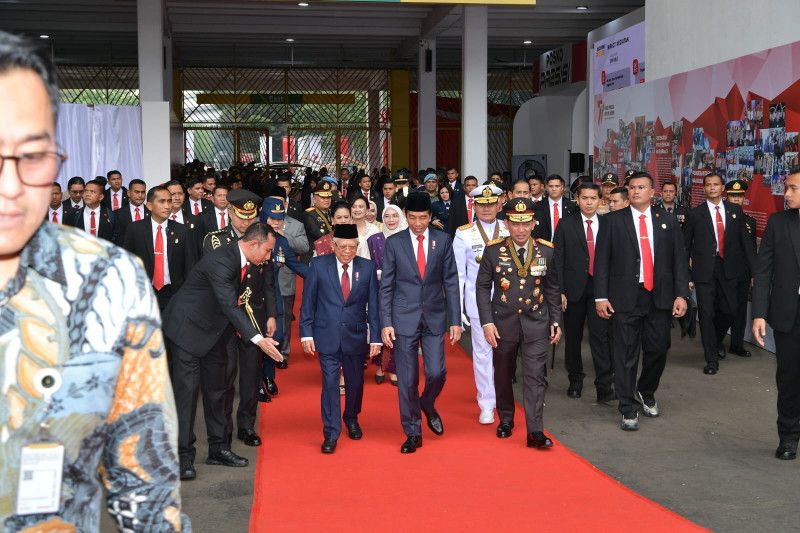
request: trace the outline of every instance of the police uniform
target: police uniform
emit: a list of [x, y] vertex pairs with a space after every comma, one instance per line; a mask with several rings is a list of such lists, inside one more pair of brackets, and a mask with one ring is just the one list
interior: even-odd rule
[[[476, 282], [476, 298], [481, 327], [492, 324], [496, 327], [499, 335], [493, 357], [497, 409], [500, 419], [497, 435], [502, 438], [510, 436], [513, 425], [515, 408], [512, 381], [516, 368], [517, 352], [521, 356], [523, 367], [524, 406], [528, 436], [528, 446], [537, 447], [551, 446], [552, 442], [544, 435], [542, 415], [544, 406], [546, 362], [550, 347], [549, 339], [551, 326], [559, 327], [562, 316], [559, 285], [554, 262], [554, 251], [551, 243], [542, 239], [529, 238], [523, 247], [524, 254], [519, 253], [511, 237], [490, 242], [483, 254]], [[534, 203], [528, 198], [516, 198], [506, 203], [506, 217], [509, 222], [528, 222], [533, 220]]]
[[[305, 210], [303, 218], [303, 222], [310, 245], [313, 250], [313, 243], [319, 238], [332, 232], [331, 214], [329, 209], [324, 209], [314, 206]], [[317, 185], [314, 194], [323, 198], [332, 198], [333, 194], [331, 184], [325, 181], [320, 181]]]
[[[730, 352], [741, 356], [748, 357], [751, 355], [749, 351], [744, 349], [743, 342], [745, 330], [747, 324], [748, 310], [748, 304], [751, 274], [748, 268], [748, 273], [745, 279], [740, 280], [736, 287], [737, 302], [736, 311], [733, 322], [731, 326], [730, 347]], [[749, 187], [744, 180], [737, 179], [726, 184], [726, 194], [728, 197], [735, 196], [743, 197]], [[756, 220], [745, 213], [744, 218], [745, 230], [755, 249], [756, 247]]]
[[[485, 338], [480, 323], [475, 293], [475, 284], [484, 249], [488, 242], [509, 236], [505, 225], [496, 219], [488, 223], [477, 220], [473, 223], [465, 224], [456, 230], [453, 241], [453, 249], [459, 278], [460, 300], [471, 327], [473, 369], [477, 391], [477, 400], [481, 413], [480, 422], [486, 424], [494, 423], [494, 410], [496, 406], [492, 358], [492, 349]], [[496, 205], [503, 190], [493, 185], [483, 185], [472, 190], [470, 195], [478, 205]]]
[[[610, 172], [603, 177], [601, 184], [601, 188], [610, 186], [612, 189], [618, 186], [619, 181], [616, 175]], [[601, 197], [597, 212], [598, 215], [605, 215], [611, 211], [610, 202], [606, 199], [605, 194], [601, 194]]]

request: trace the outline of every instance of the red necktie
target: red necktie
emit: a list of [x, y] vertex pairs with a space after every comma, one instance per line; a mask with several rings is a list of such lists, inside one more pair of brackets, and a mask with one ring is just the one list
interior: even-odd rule
[[554, 201], [553, 206], [553, 225], [552, 230], [554, 236], [560, 218], [559, 215], [559, 210], [558, 203]]
[[200, 202], [195, 202], [194, 205], [194, 215], [198, 215], [200, 214], [199, 203]]
[[473, 199], [469, 197], [468, 202], [468, 223], [474, 222], [473, 221]]
[[141, 208], [137, 207], [135, 209], [135, 221], [140, 221], [141, 219], [140, 209]]
[[114, 193], [113, 196], [113, 203], [112, 210], [117, 210], [120, 208], [118, 196], [118, 193]]
[[721, 215], [719, 206], [715, 206], [716, 214], [717, 241], [718, 253], [720, 258], [724, 258], [724, 241], [725, 231], [723, 221]]
[[423, 246], [424, 235], [418, 235], [417, 238], [418, 242], [417, 253], [417, 264], [421, 280], [424, 279], [426, 267], [426, 263], [425, 254]]
[[350, 281], [348, 276], [347, 271], [349, 265], [343, 263], [342, 267], [343, 271], [341, 279], [341, 287], [343, 299], [346, 303], [350, 293]]
[[162, 234], [162, 226], [158, 224], [156, 233], [154, 249], [153, 287], [158, 291], [162, 289], [164, 285], [164, 262], [163, 258], [164, 254], [164, 240]]
[[651, 248], [649, 243], [649, 239], [645, 215], [641, 214], [639, 218], [639, 229], [640, 245], [642, 258], [644, 279], [643, 283], [645, 290], [652, 291], [654, 285], [653, 268], [653, 260]]
[[593, 220], [586, 220], [587, 227], [586, 238], [587, 246], [589, 254], [589, 275], [593, 277], [593, 272], [595, 252], [595, 245], [593, 231], [591, 225]]
[[93, 236], [97, 236], [97, 231], [95, 213], [93, 209], [90, 213], [90, 232]]
[[58, 224], [57, 210], [56, 212], [55, 209], [52, 213], [52, 222], [56, 224]]
[[177, 214], [173, 214], [171, 217], [171, 218], [173, 221], [177, 221]]
[[222, 229], [226, 227], [226, 223], [225, 219], [224, 212], [220, 212], [220, 225], [219, 229]]
[[[247, 268], [249, 263], [246, 262], [244, 266], [242, 266], [240, 274], [240, 283], [244, 281], [246, 274]], [[242, 303], [241, 298], [241, 294], [237, 299], [237, 305], [241, 305]], [[239, 335], [238, 331], [236, 335]]]

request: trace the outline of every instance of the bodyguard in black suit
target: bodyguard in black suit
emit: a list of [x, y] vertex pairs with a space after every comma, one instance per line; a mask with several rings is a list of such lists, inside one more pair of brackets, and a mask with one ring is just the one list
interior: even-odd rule
[[104, 191], [104, 196], [102, 202], [103, 206], [110, 211], [116, 211], [128, 204], [128, 189], [122, 186], [122, 174], [117, 170], [112, 170], [107, 173], [107, 180], [109, 188]]
[[[737, 305], [730, 335], [730, 352], [743, 357], [750, 357], [751, 353], [745, 349], [743, 344], [746, 325], [748, 317], [748, 302], [750, 291], [750, 281], [752, 277], [752, 271], [748, 267], [748, 274], [737, 285], [736, 291], [737, 295]], [[726, 184], [726, 199], [731, 203], [738, 205], [744, 210], [745, 193], [748, 187], [747, 183], [743, 180], [737, 179]], [[756, 233], [757, 227], [755, 219], [744, 213], [744, 226], [748, 237], [752, 244], [753, 250], [757, 250], [757, 240]]]
[[117, 235], [115, 244], [119, 246], [123, 246], [127, 229], [131, 223], [144, 219], [150, 216], [150, 212], [146, 206], [146, 185], [144, 181], [138, 179], [134, 179], [129, 183], [128, 198], [128, 202], [125, 206], [114, 212], [117, 226]]
[[[663, 372], [670, 343], [670, 316], [679, 317], [685, 313], [687, 306], [689, 275], [683, 236], [677, 219], [660, 208], [652, 208], [653, 179], [646, 171], [632, 174], [629, 184], [631, 206], [605, 215], [597, 239], [594, 275], [596, 311], [602, 318], [611, 319], [613, 363], [616, 393], [619, 399], [619, 411], [623, 414], [621, 429], [631, 431], [638, 429], [639, 402], [646, 416], [658, 417], [659, 409], [654, 395]], [[637, 384], [637, 375], [640, 349], [642, 353], [642, 372]]]
[[[191, 271], [183, 285], [172, 298], [163, 316], [163, 329], [173, 361], [172, 377], [179, 428], [180, 475], [182, 479], [193, 479], [196, 475], [194, 468], [195, 446], [194, 423], [199, 385], [202, 378], [204, 408], [209, 444], [208, 464], [231, 466], [247, 466], [247, 460], [233, 453], [226, 433], [228, 425], [225, 416], [226, 383], [228, 362], [226, 346], [230, 333], [235, 330], [278, 362], [283, 359], [274, 341], [263, 337], [253, 314], [243, 302], [242, 275], [250, 265], [262, 265], [269, 257], [275, 242], [274, 230], [265, 224], [257, 223], [248, 228], [236, 245], [218, 249], [204, 256]], [[274, 316], [274, 295], [265, 290], [262, 304], [268, 308], [268, 315]]]
[[[165, 186], [157, 186], [150, 189], [147, 195], [147, 203], [151, 216], [130, 223], [126, 231], [122, 247], [138, 256], [142, 261], [146, 271], [154, 286], [160, 310], [165, 311], [171, 297], [182, 285], [196, 259], [196, 246], [191, 240], [187, 226], [168, 219], [171, 209], [171, 194]], [[156, 273], [156, 261], [163, 262]], [[161, 234], [160, 244], [158, 236], [159, 230]], [[161, 251], [155, 250], [160, 246]], [[134, 190], [133, 184], [130, 191]]]
[[464, 181], [463, 190], [458, 192], [454, 191], [448, 217], [446, 231], [451, 237], [454, 236], [457, 229], [465, 224], [473, 222], [476, 216], [474, 206], [470, 217], [469, 210], [470, 193], [478, 184], [478, 180], [473, 176], [468, 176]]
[[198, 227], [198, 234], [204, 236], [213, 231], [223, 229], [230, 224], [229, 216], [227, 211], [228, 205], [227, 196], [229, 192], [229, 188], [223, 185], [219, 185], [214, 188], [212, 208], [203, 210], [200, 215], [192, 219]]
[[579, 213], [565, 217], [558, 226], [555, 236], [555, 265], [561, 287], [561, 304], [564, 311], [565, 341], [565, 365], [569, 379], [568, 397], [575, 398], [581, 397], [584, 376], [581, 349], [584, 327], [588, 320], [589, 341], [595, 372], [595, 385], [598, 404], [615, 400], [613, 389], [613, 374], [610, 347], [609, 321], [599, 317], [595, 310], [594, 269], [597, 236], [604, 219], [596, 213], [600, 202], [600, 187], [593, 183], [583, 183], [578, 188], [576, 195]]
[[711, 375], [718, 373], [719, 358], [723, 352], [722, 341], [728, 329], [732, 325], [736, 309], [739, 304], [737, 296], [737, 285], [745, 280], [749, 273], [748, 265], [752, 265], [755, 251], [744, 225], [744, 214], [739, 206], [722, 200], [724, 184], [720, 176], [712, 173], [704, 177], [704, 188], [707, 200], [690, 211], [684, 229], [687, 254], [691, 262], [690, 279], [694, 284], [698, 301], [699, 322], [706, 363], [703, 373]]
[[382, 223], [382, 218], [383, 212], [386, 206], [391, 204], [395, 191], [395, 184], [389, 176], [383, 176], [380, 187], [381, 194], [376, 194], [375, 203], [376, 201], [377, 210], [376, 219]]
[[559, 221], [575, 213], [576, 209], [574, 203], [564, 198], [565, 182], [561, 176], [555, 174], [548, 177], [546, 186], [547, 198], [537, 203], [535, 210], [535, 216], [537, 223], [533, 231], [534, 238], [540, 238], [552, 242]]
[[86, 183], [84, 191], [84, 207], [74, 211], [72, 223], [68, 224], [92, 234], [92, 229], [91, 222], [94, 217], [95, 223], [94, 235], [98, 237], [112, 242], [116, 242], [116, 221], [113, 212], [101, 205], [103, 194], [103, 185], [97, 181], [93, 180]]
[[800, 432], [800, 343], [800, 217], [797, 212], [800, 207], [800, 169], [794, 169], [785, 182], [785, 197], [788, 207], [786, 211], [774, 213], [769, 219], [762, 238], [753, 274], [754, 282], [752, 298], [753, 312], [753, 334], [757, 343], [763, 347], [767, 321], [774, 330], [777, 366], [776, 378], [778, 393], [777, 403], [778, 417], [777, 422], [780, 444], [775, 454], [778, 459], [795, 460]]
[[182, 208], [185, 217], [192, 216], [199, 216], [203, 212], [212, 209], [214, 204], [209, 200], [203, 197], [204, 194], [203, 183], [199, 178], [193, 178], [187, 182], [186, 186], [187, 194], [184, 202]]

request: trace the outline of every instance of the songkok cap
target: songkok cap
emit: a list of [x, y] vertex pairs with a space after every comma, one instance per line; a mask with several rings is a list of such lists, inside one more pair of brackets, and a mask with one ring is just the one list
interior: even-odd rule
[[358, 239], [358, 235], [357, 226], [354, 224], [336, 224], [333, 229], [334, 229], [333, 238], [349, 239]]
[[431, 180], [435, 180], [439, 178], [438, 177], [437, 175], [433, 173], [428, 173], [424, 178], [423, 182], [426, 183]]
[[271, 218], [277, 220], [282, 220], [285, 218], [286, 214], [285, 208], [282, 200], [277, 198], [266, 198], [263, 203], [262, 208], [262, 214], [266, 216], [263, 218]]
[[417, 212], [431, 211], [431, 202], [430, 195], [425, 192], [414, 191], [410, 193], [406, 201], [405, 209], [408, 211]]
[[613, 173], [612, 172], [608, 172], [608, 173], [604, 175], [602, 180], [601, 183], [603, 185], [610, 185], [617, 186], [619, 183], [618, 177]]
[[270, 188], [268, 197], [276, 197], [285, 199], [287, 197], [286, 190], [282, 187], [276, 184]]
[[470, 192], [470, 197], [474, 198], [476, 203], [481, 204], [497, 204], [499, 197], [503, 192], [501, 189], [493, 184], [487, 184], [476, 187]]
[[748, 188], [748, 184], [743, 180], [737, 179], [731, 181], [726, 184], [725, 188], [725, 192], [729, 195], [745, 194]]
[[318, 183], [315, 189], [314, 193], [319, 196], [325, 198], [332, 197], [333, 193], [332, 192], [332, 185], [327, 180], [326, 182], [324, 177], [323, 180]]
[[534, 218], [534, 202], [528, 198], [514, 198], [506, 203], [504, 210], [507, 220], [511, 222], [531, 222]]
[[246, 220], [255, 218], [258, 214], [258, 207], [261, 202], [261, 198], [252, 192], [245, 189], [235, 189], [229, 191], [227, 195], [227, 199], [230, 207], [238, 218]]

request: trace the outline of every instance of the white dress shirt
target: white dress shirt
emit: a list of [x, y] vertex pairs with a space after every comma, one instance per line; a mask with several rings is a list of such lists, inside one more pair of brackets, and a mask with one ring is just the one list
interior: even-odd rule
[[179, 210], [169, 215], [169, 219], [173, 220], [181, 224], [182, 224], [186, 223], [184, 221], [183, 212], [180, 208]]
[[118, 199], [117, 200], [117, 204], [121, 209], [122, 205], [122, 189], [118, 190], [119, 191], [113, 192], [109, 187], [108, 191], [110, 196], [110, 206], [113, 211], [114, 209], [114, 198]]
[[91, 213], [94, 212], [95, 214], [95, 221], [96, 233], [99, 234], [101, 207], [98, 205], [95, 209], [90, 209], [87, 205], [83, 211], [84, 228], [86, 232], [91, 234]]
[[136, 221], [136, 209], [140, 210], [139, 211], [141, 221], [145, 218], [145, 208], [144, 204], [136, 206], [132, 203], [128, 203], [129, 207], [131, 216], [131, 221]]
[[548, 199], [550, 210], [550, 220], [551, 234], [549, 240], [553, 240], [556, 228], [554, 221], [554, 205], [558, 204], [559, 223], [563, 219], [565, 215], [563, 209], [563, 196], [556, 200]]
[[196, 200], [194, 200], [190, 199], [190, 213], [195, 214], [195, 206], [197, 206], [198, 212], [198, 213], [202, 213], [203, 209], [202, 199]]
[[[153, 242], [154, 258], [154, 263], [160, 260], [163, 264], [164, 280], [164, 286], [169, 285], [171, 281], [169, 273], [168, 257], [167, 248], [168, 250], [167, 235], [166, 231], [168, 222], [167, 219], [160, 224], [151, 218], [151, 225]], [[155, 254], [155, 246], [157, 233], [159, 224], [161, 227], [161, 231], [163, 243], [163, 255], [160, 257]]]
[[531, 200], [536, 203], [541, 202], [544, 196], [543, 193], [541, 196], [535, 197], [531, 196]]
[[723, 231], [726, 227], [726, 219], [724, 202], [720, 201], [718, 205], [714, 205], [711, 201], [707, 200], [706, 202], [710, 213], [712, 225], [714, 232], [716, 245], [715, 250], [718, 254], [719, 250], [718, 248], [719, 238], [716, 220], [717, 207], [719, 207], [720, 216], [722, 217]]
[[55, 213], [59, 224], [63, 224], [64, 223], [63, 216], [63, 205], [60, 204], [58, 208], [55, 209], [49, 208], [48, 216], [48, 220], [52, 222], [53, 213]]
[[83, 207], [84, 207], [84, 205], [83, 200], [81, 200], [77, 203], [73, 202], [70, 198], [70, 206], [74, 209], [79, 209]]
[[[591, 226], [593, 234], [593, 238], [596, 242], [599, 225], [599, 216], [595, 213], [591, 218], [587, 218], [582, 212], [581, 216], [583, 227], [584, 234], [588, 239], [588, 227], [586, 221], [591, 219], [592, 223]], [[637, 219], [637, 224], [639, 223]], [[637, 226], [638, 231], [638, 225]]]
[[643, 212], [639, 211], [631, 205], [631, 212], [633, 219], [635, 231], [637, 237], [638, 249], [640, 258], [639, 279], [640, 283], [644, 283], [644, 262], [642, 259], [642, 241], [639, 230], [640, 222], [639, 218], [643, 213], [645, 216], [645, 222], [647, 227], [648, 239], [647, 239], [653, 261], [653, 266], [655, 266], [654, 239], [652, 215], [651, 207], [649, 207]]
[[216, 223], [219, 229], [224, 229], [220, 227], [219, 228], [219, 223], [221, 216], [224, 216], [224, 219], [226, 224], [226, 228], [230, 223], [227, 212], [224, 210], [219, 210], [219, 209], [215, 207], [215, 209], [214, 207]]
[[[422, 244], [425, 257], [426, 265], [427, 263], [428, 251], [429, 231], [427, 228], [423, 234], [423, 239]], [[418, 245], [418, 240], [416, 235], [409, 229], [409, 233], [411, 238], [413, 252], [414, 254], [415, 262], [417, 261]]]

